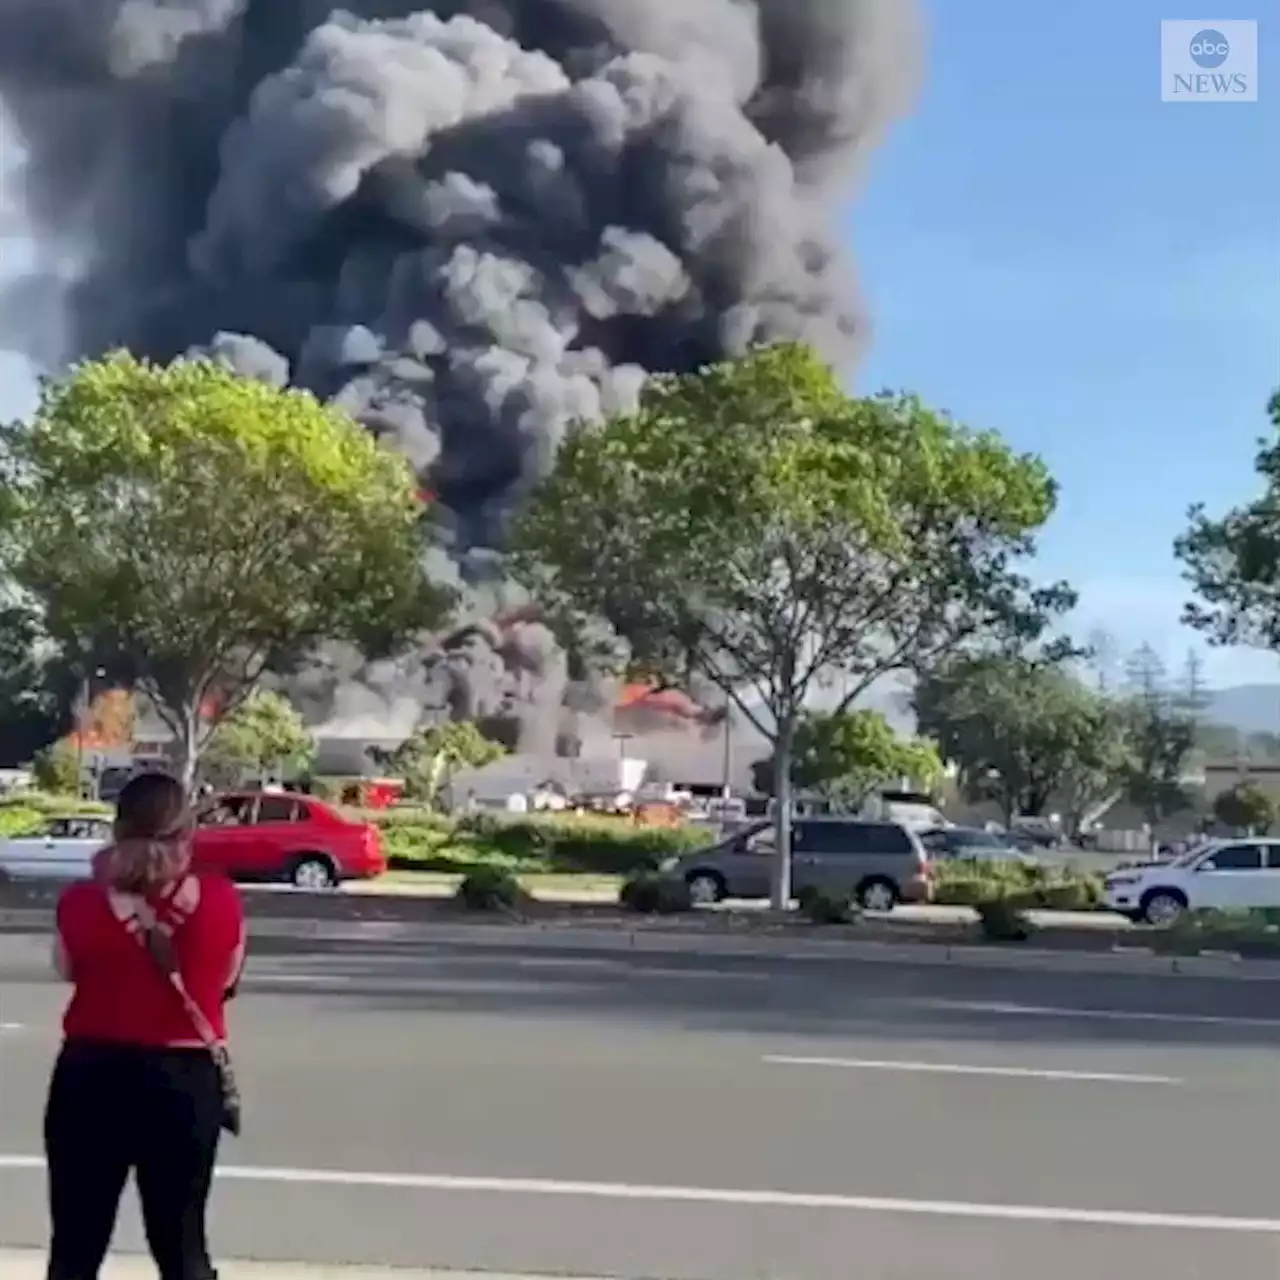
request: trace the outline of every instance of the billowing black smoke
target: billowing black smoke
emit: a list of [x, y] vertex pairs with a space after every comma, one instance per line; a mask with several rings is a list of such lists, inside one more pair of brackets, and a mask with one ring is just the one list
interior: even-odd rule
[[[865, 325], [829, 226], [867, 150], [908, 97], [916, 75], [916, 33], [911, 0], [357, 0], [337, 12], [329, 0], [0, 0], [0, 97], [29, 154], [18, 198], [51, 270], [24, 281], [1, 308], [3, 340], [47, 364], [120, 344], [162, 358], [196, 347], [214, 351], [249, 375], [299, 382], [339, 401], [406, 452], [450, 517], [450, 551], [432, 566], [467, 583], [477, 618], [517, 607], [493, 553], [513, 505], [550, 463], [567, 422], [632, 404], [647, 370], [683, 369], [773, 337], [805, 337], [837, 361], [855, 355]], [[516, 715], [552, 735], [564, 700], [591, 707], [538, 623], [526, 620], [501, 632], [471, 628], [421, 676], [416, 663], [369, 671], [342, 657], [310, 684], [319, 714], [381, 716], [393, 702]]]

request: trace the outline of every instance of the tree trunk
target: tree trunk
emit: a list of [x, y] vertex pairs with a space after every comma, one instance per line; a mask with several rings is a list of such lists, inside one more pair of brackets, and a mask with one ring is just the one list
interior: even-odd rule
[[1019, 797], [1013, 789], [1006, 787], [1002, 792], [1000, 799], [1001, 810], [1005, 828], [1007, 830], [1012, 829], [1013, 819], [1019, 807]]
[[775, 910], [784, 911], [789, 910], [792, 894], [791, 856], [792, 794], [790, 774], [794, 733], [794, 719], [789, 718], [779, 723], [774, 755], [774, 773], [773, 786], [775, 810], [774, 823], [776, 854], [772, 888], [772, 904]]
[[179, 734], [175, 742], [175, 765], [176, 775], [189, 795], [194, 793], [196, 775], [199, 762], [201, 721], [199, 706], [192, 708], [182, 708], [178, 713]]

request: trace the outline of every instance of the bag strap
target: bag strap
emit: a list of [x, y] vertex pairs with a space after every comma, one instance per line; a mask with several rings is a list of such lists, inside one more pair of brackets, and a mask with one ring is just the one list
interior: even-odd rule
[[151, 957], [157, 968], [181, 1001], [193, 1030], [205, 1048], [217, 1057], [224, 1048], [212, 1025], [187, 988], [177, 963], [172, 931], [161, 922], [152, 906], [144, 898], [128, 895], [129, 912], [122, 916], [117, 910], [116, 902], [110, 903], [113, 913], [130, 936]]

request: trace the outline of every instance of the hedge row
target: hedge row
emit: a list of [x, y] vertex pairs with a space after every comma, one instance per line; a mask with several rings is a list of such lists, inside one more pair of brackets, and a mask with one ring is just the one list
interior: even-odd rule
[[396, 810], [365, 814], [380, 827], [392, 867], [423, 871], [469, 872], [480, 867], [499, 867], [514, 872], [581, 873], [624, 876], [656, 868], [666, 859], [713, 843], [714, 835], [705, 828], [638, 827], [626, 819], [567, 815], [514, 817], [475, 813], [455, 819], [416, 811]]
[[1041, 909], [1082, 911], [1101, 908], [1104, 900], [1103, 878], [1099, 875], [1080, 872], [1071, 868], [971, 860], [951, 860], [934, 864], [935, 901], [943, 905], [978, 907], [990, 903], [1003, 903], [1015, 910]]
[[39, 828], [49, 816], [81, 814], [89, 816], [109, 816], [112, 809], [99, 803], [55, 796], [37, 792], [24, 792], [0, 798], [0, 837], [17, 836]]
[[[657, 868], [664, 859], [710, 844], [715, 837], [707, 828], [638, 827], [628, 819], [599, 816], [545, 815], [512, 817], [484, 813], [452, 817], [425, 810], [409, 808], [388, 810], [345, 810], [351, 816], [364, 818], [379, 825], [392, 866], [403, 869], [467, 873], [481, 867], [497, 867], [516, 872], [562, 872], [625, 876]], [[110, 806], [27, 791], [19, 795], [0, 798], [0, 837], [32, 830], [51, 814], [110, 814]]]

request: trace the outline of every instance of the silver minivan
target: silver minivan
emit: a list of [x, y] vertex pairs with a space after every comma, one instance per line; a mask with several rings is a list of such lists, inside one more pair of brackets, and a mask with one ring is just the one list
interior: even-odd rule
[[[928, 854], [916, 833], [899, 823], [870, 821], [834, 816], [796, 819], [792, 832], [792, 887], [796, 896], [810, 888], [845, 895], [867, 910], [888, 911], [899, 902], [927, 901], [931, 894]], [[770, 896], [776, 847], [772, 825], [760, 823], [704, 850], [682, 856], [664, 868], [687, 881], [695, 903], [708, 904], [727, 898], [762, 898]]]

